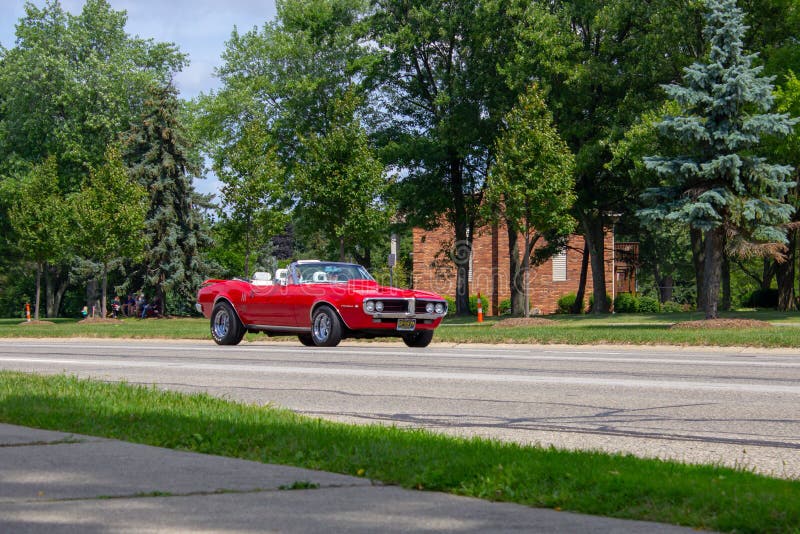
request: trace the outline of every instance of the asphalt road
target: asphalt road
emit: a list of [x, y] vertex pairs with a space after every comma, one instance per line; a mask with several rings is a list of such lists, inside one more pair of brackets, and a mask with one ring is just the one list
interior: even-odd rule
[[524, 346], [432, 345], [425, 349], [409, 349], [400, 343], [345, 344], [333, 349], [309, 348], [287, 343], [254, 343], [222, 348], [210, 342], [80, 340], [1, 340], [0, 369], [69, 374], [105, 380], [150, 384], [183, 391], [203, 391], [235, 400], [283, 406], [307, 415], [354, 423], [373, 423], [420, 427], [456, 435], [490, 437], [504, 440], [579, 449], [597, 449], [692, 462], [741, 466], [774, 476], [800, 478], [800, 351], [778, 350]]

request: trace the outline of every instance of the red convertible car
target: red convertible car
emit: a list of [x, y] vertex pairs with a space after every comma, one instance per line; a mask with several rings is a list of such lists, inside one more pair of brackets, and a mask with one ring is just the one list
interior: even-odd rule
[[255, 273], [252, 280], [207, 280], [199, 290], [196, 307], [210, 322], [212, 336], [218, 345], [238, 345], [246, 332], [263, 332], [269, 335], [296, 335], [305, 346], [335, 347], [343, 338], [354, 337], [369, 338], [387, 336], [401, 337], [409, 347], [426, 347], [431, 341], [435, 329], [447, 313], [447, 302], [435, 293], [379, 286], [363, 266], [346, 263], [313, 261], [295, 261], [286, 269], [278, 269], [274, 278], [268, 273]]

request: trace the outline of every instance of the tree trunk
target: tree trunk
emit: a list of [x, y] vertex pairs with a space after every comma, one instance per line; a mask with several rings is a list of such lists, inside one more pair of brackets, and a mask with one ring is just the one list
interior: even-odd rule
[[770, 258], [764, 258], [763, 261], [762, 277], [761, 284], [761, 289], [767, 290], [771, 288], [773, 278], [775, 278], [777, 270], [777, 263], [774, 259]]
[[660, 294], [661, 302], [662, 304], [668, 301], [672, 300], [674, 285], [674, 280], [671, 274], [661, 278], [659, 283], [660, 287], [659, 296]]
[[512, 316], [522, 316], [524, 313], [525, 302], [523, 286], [524, 282], [522, 275], [522, 268], [520, 259], [519, 242], [519, 238], [517, 232], [512, 229], [512, 225], [507, 222], [506, 224], [508, 236], [509, 248], [509, 273], [511, 301], [511, 312]]
[[86, 298], [87, 306], [93, 317], [93, 312], [96, 311], [99, 306], [98, 295], [98, 283], [97, 279], [93, 278], [87, 282], [86, 291]]
[[587, 278], [589, 261], [589, 252], [588, 241], [584, 240], [584, 245], [583, 254], [581, 262], [581, 268], [578, 288], [575, 301], [570, 310], [570, 313], [575, 314], [581, 314], [584, 308], [585, 290]]
[[609, 303], [606, 297], [606, 288], [604, 250], [604, 231], [601, 217], [590, 221], [588, 218], [584, 220], [585, 238], [589, 246], [593, 285], [593, 301], [592, 314], [609, 313]]
[[705, 232], [705, 256], [703, 277], [704, 283], [703, 294], [705, 305], [705, 319], [714, 319], [718, 318], [718, 302], [720, 290], [721, 277], [723, 254], [723, 231], [722, 227], [718, 227]]
[[473, 234], [472, 236], [463, 187], [462, 161], [454, 151], [448, 155], [449, 163], [450, 185], [453, 202], [453, 223], [455, 234], [455, 243], [453, 253], [453, 258], [456, 265], [456, 314], [460, 316], [470, 315], [469, 302], [469, 268], [471, 256]]
[[697, 310], [705, 310], [704, 280], [703, 280], [705, 268], [705, 252], [703, 240], [703, 233], [700, 229], [691, 228], [690, 233], [692, 252], [692, 259], [695, 272], [697, 304]]
[[776, 274], [778, 285], [778, 310], [783, 311], [790, 311], [796, 309], [795, 298], [795, 288], [794, 288], [796, 273], [798, 230], [790, 230], [787, 236], [788, 239], [786, 261], [776, 265]]
[[34, 317], [35, 320], [38, 321], [40, 317], [40, 306], [41, 286], [41, 282], [43, 267], [43, 263], [37, 263], [36, 268], [35, 298]]
[[69, 286], [69, 279], [68, 274], [65, 274], [63, 280], [61, 280], [55, 294], [54, 303], [54, 317], [58, 317], [63, 296]]
[[44, 266], [45, 292], [45, 314], [47, 318], [57, 317], [57, 309], [54, 309], [55, 293], [55, 281], [54, 279], [56, 275], [55, 268], [45, 263]]
[[104, 318], [106, 317], [107, 309], [107, 294], [108, 272], [107, 264], [103, 263], [102, 277], [101, 286], [101, 296], [100, 307], [101, 317]]
[[345, 262], [345, 239], [342, 235], [339, 239], [339, 261], [341, 262]]
[[723, 251], [721, 271], [721, 286], [722, 292], [721, 307], [722, 311], [731, 311], [731, 289], [730, 268], [730, 264], [728, 256], [724, 251], [724, 245], [723, 247]]

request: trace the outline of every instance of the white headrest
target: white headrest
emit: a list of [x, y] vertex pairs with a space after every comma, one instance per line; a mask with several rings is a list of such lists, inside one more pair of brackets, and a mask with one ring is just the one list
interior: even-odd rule
[[313, 281], [316, 282], [323, 282], [327, 281], [327, 274], [322, 271], [318, 271], [314, 273], [313, 277]]
[[275, 273], [275, 278], [279, 280], [286, 280], [288, 277], [288, 269], [283, 268], [285, 269], [277, 269]]
[[272, 285], [272, 278], [271, 273], [267, 272], [254, 272], [251, 280], [251, 284], [256, 285]]

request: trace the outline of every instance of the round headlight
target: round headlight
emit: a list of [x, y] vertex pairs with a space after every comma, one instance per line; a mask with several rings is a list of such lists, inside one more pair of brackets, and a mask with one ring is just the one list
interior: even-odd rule
[[370, 313], [374, 312], [375, 308], [375, 303], [372, 301], [367, 301], [364, 305], [364, 307], [365, 311]]
[[434, 312], [434, 304], [432, 303], [427, 303], [425, 309], [427, 314], [428, 312], [429, 314]]
[[382, 301], [379, 301], [375, 302], [375, 310], [378, 312], [382, 312], [384, 308], [384, 305]]
[[436, 303], [435, 308], [435, 312], [438, 314], [443, 314], [445, 310], [445, 305], [442, 303]]

